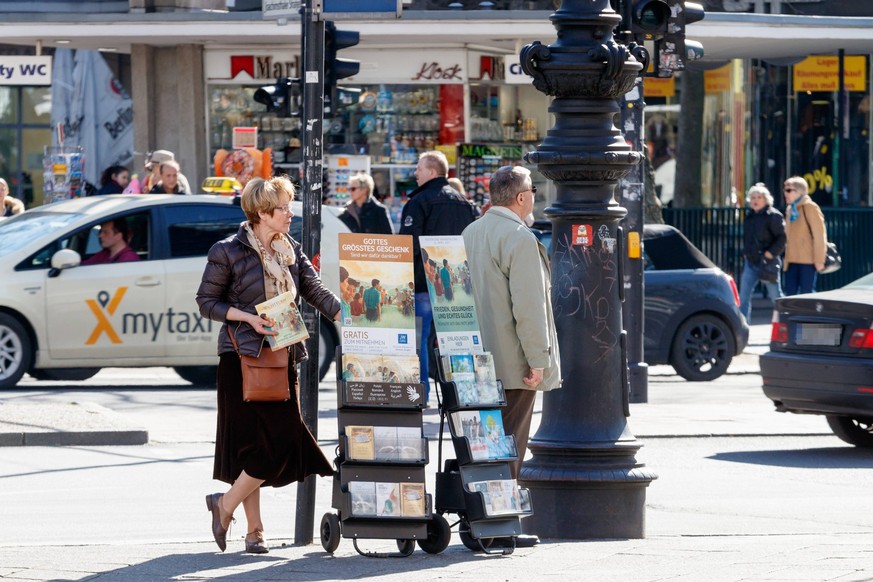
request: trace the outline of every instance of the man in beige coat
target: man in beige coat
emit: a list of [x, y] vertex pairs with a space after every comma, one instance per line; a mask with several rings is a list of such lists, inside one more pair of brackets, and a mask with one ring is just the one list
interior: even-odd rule
[[489, 188], [492, 205], [486, 213], [463, 231], [464, 239], [484, 349], [492, 353], [497, 376], [503, 383], [507, 396], [507, 405], [503, 412], [505, 433], [514, 435], [519, 459], [511, 465], [513, 479], [517, 478], [527, 449], [531, 420], [537, 391], [550, 390], [561, 386], [559, 354], [550, 293], [550, 268], [546, 250], [523, 221], [533, 210], [535, 189], [532, 185], [529, 170], [519, 166], [504, 166], [492, 175]]

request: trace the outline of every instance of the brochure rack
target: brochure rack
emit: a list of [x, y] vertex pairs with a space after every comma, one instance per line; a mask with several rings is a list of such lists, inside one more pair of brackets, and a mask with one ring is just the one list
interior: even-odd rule
[[[337, 385], [339, 440], [333, 481], [332, 504], [337, 513], [328, 512], [323, 516], [320, 527], [320, 537], [324, 550], [332, 554], [337, 548], [341, 537], [351, 538], [357, 553], [370, 557], [404, 557], [412, 554], [417, 543], [427, 553], [441, 553], [448, 545], [451, 533], [447, 522], [442, 516], [434, 514], [431, 494], [425, 492], [425, 467], [428, 462], [428, 443], [422, 428], [422, 410], [426, 406], [424, 386], [419, 383], [362, 382], [343, 379], [341, 366], [337, 366]], [[396, 539], [398, 553], [364, 552], [358, 545], [358, 539]], [[337, 362], [343, 362], [342, 347], [337, 349]]]
[[[440, 438], [440, 465], [442, 453], [443, 427], [447, 420], [457, 459], [446, 459], [442, 472], [436, 474], [436, 499], [435, 510], [437, 514], [454, 513], [459, 516], [458, 531], [461, 541], [468, 549], [492, 554], [511, 554], [515, 548], [516, 537], [522, 533], [520, 519], [532, 513], [529, 490], [518, 487], [511, 475], [510, 462], [518, 459], [513, 435], [502, 435], [502, 419], [497, 424], [492, 421], [500, 418], [500, 409], [507, 404], [501, 381], [497, 380], [497, 391], [491, 390], [487, 400], [482, 400], [467, 393], [461, 381], [448, 380], [452, 374], [446, 363], [450, 356], [441, 357], [437, 350], [438, 372], [442, 391]], [[488, 430], [489, 416], [494, 427], [499, 426], [500, 430]]]

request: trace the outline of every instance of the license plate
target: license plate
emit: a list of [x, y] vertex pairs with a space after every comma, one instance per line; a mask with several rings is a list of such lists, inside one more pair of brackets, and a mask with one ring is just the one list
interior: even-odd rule
[[842, 326], [837, 324], [824, 324], [802, 323], [797, 325], [797, 331], [795, 341], [795, 345], [824, 346], [840, 346], [841, 340]]

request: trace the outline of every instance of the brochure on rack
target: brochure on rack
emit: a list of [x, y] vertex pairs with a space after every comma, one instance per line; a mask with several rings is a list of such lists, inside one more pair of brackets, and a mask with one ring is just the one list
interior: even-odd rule
[[462, 352], [471, 353], [481, 353], [483, 349], [474, 299], [472, 292], [472, 285], [463, 238], [459, 236], [441, 236], [435, 237], [421, 236], [419, 240], [422, 251], [422, 256], [432, 306], [440, 353], [445, 354]]
[[416, 354], [414, 296], [413, 247], [411, 236], [403, 235], [344, 234], [339, 234], [340, 283], [342, 310], [342, 344], [344, 353], [373, 354]]

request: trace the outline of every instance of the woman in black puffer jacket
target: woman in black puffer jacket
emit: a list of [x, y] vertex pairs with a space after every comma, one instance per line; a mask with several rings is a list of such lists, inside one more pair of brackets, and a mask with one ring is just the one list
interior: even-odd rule
[[[740, 310], [746, 318], [750, 322], [752, 293], [759, 280], [766, 286], [769, 298], [773, 300], [783, 296], [780, 283], [781, 257], [786, 245], [785, 223], [783, 215], [773, 207], [774, 199], [764, 184], [758, 183], [749, 189], [747, 198], [750, 208], [747, 212], [744, 222], [744, 241], [743, 254], [745, 259], [740, 284]], [[768, 271], [764, 268], [768, 263], [775, 266]]]
[[314, 474], [325, 476], [333, 474], [331, 466], [301, 418], [296, 364], [307, 357], [303, 342], [295, 343], [289, 352], [289, 385], [293, 387], [292, 398], [284, 402], [243, 402], [240, 359], [228, 334], [233, 333], [241, 354], [259, 356], [261, 349], [270, 349], [265, 341], [267, 335], [277, 335], [257, 314], [254, 305], [289, 291], [298, 305], [303, 298], [328, 318], [339, 319], [341, 302], [321, 282], [309, 259], [302, 252], [300, 244], [287, 234], [293, 216], [289, 206], [294, 194], [293, 184], [286, 178], [274, 178], [270, 180], [254, 179], [248, 183], [241, 197], [241, 205], [248, 220], [241, 224], [237, 234], [214, 245], [209, 251], [208, 260], [196, 298], [202, 315], [222, 323], [218, 343], [219, 364], [217, 378], [218, 419], [213, 477], [232, 485], [228, 493], [207, 495], [207, 505], [213, 516], [212, 529], [216, 541], [222, 551], [226, 549], [226, 534], [236, 507], [242, 503], [248, 524], [244, 548], [251, 553], [266, 553], [260, 510], [260, 486], [281, 487]]

